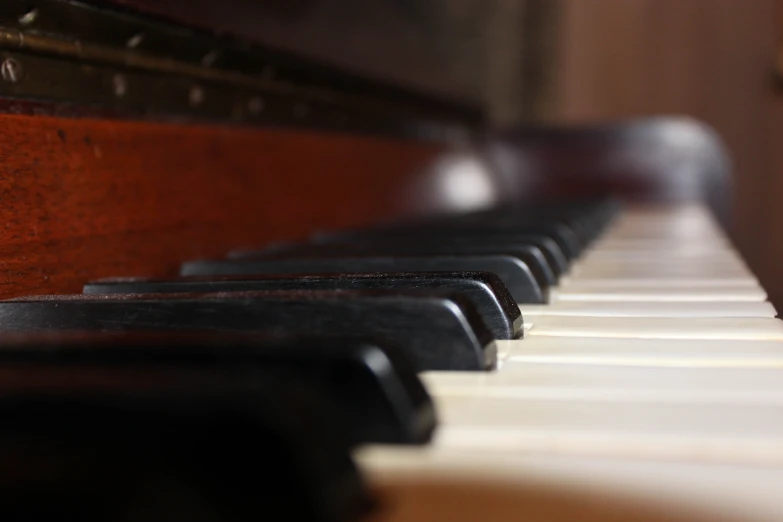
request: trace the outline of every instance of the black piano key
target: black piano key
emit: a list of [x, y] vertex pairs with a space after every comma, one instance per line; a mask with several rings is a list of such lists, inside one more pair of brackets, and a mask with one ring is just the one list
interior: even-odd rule
[[330, 240], [323, 240], [317, 243], [302, 243], [278, 244], [262, 250], [244, 250], [229, 252], [228, 259], [247, 259], [267, 257], [300, 257], [309, 252], [315, 252], [326, 247], [334, 249], [343, 248], [348, 245], [352, 248], [368, 251], [379, 248], [393, 248], [402, 244], [412, 247], [446, 249], [455, 247], [470, 253], [482, 254], [507, 249], [534, 247], [540, 251], [542, 258], [534, 251], [529, 255], [534, 262], [545, 261], [548, 267], [542, 269], [552, 274], [544, 277], [551, 283], [561, 275], [568, 271], [569, 263], [561, 248], [554, 240], [542, 234], [524, 234], [492, 235], [465, 233], [458, 231], [430, 231], [424, 227], [414, 231], [408, 230], [379, 233], [368, 232], [355, 236], [336, 237]]
[[189, 520], [206, 518], [225, 522], [267, 519], [330, 522], [357, 522], [367, 515], [373, 501], [351, 456], [352, 446], [342, 429], [338, 411], [318, 387], [285, 375], [268, 374], [251, 384], [222, 375], [184, 375], [181, 371], [143, 374], [120, 368], [82, 368], [24, 363], [0, 365], [0, 452], [2, 456], [0, 508], [5, 520]]
[[[496, 208], [480, 214], [488, 221], [508, 221], [514, 223], [537, 221], [542, 224], [546, 223], [553, 224], [557, 223], [566, 225], [578, 236], [583, 246], [587, 245], [599, 235], [615, 214], [617, 207], [617, 203], [609, 200], [594, 202], [556, 205], [550, 209], [550, 205], [533, 207], [528, 206], [523, 209], [511, 207]], [[472, 216], [468, 215], [466, 219], [470, 220]]]
[[581, 231], [572, 224], [565, 221], [557, 221], [529, 219], [516, 215], [496, 215], [489, 217], [483, 217], [461, 218], [448, 224], [447, 228], [465, 231], [471, 231], [475, 234], [486, 234], [490, 236], [497, 234], [507, 235], [512, 234], [544, 234], [556, 242], [569, 259], [574, 259], [578, 257], [589, 242], [587, 238], [580, 235]]
[[219, 293], [213, 294], [167, 294], [164, 299], [128, 294], [108, 296], [52, 296], [0, 302], [0, 329], [7, 331], [41, 332], [54, 331], [159, 331], [196, 330], [234, 332], [262, 332], [269, 335], [334, 336], [352, 336], [379, 340], [404, 349], [414, 362], [417, 371], [434, 370], [482, 371], [496, 367], [496, 348], [493, 337], [470, 302], [462, 296], [429, 290], [424, 293], [413, 291], [353, 291], [336, 292], [311, 291]]
[[335, 232], [322, 232], [314, 235], [310, 240], [315, 243], [337, 243], [375, 236], [425, 237], [459, 235], [467, 235], [484, 237], [509, 236], [516, 234], [536, 235], [541, 233], [557, 244], [560, 250], [569, 260], [578, 257], [585, 247], [600, 234], [616, 212], [618, 205], [612, 199], [588, 202], [531, 204], [501, 207], [467, 214], [453, 215], [414, 222], [406, 222], [365, 229]]
[[419, 444], [429, 441], [436, 425], [434, 406], [408, 357], [399, 349], [349, 338], [285, 338], [265, 336], [240, 337], [221, 335], [206, 339], [202, 337], [128, 336], [93, 334], [63, 340], [55, 345], [51, 343], [6, 344], [0, 348], [0, 366], [19, 363], [56, 365], [60, 367], [103, 368], [130, 368], [148, 372], [166, 370], [196, 371], [225, 375], [252, 383], [260, 380], [270, 373], [292, 375], [319, 387], [345, 414], [345, 426], [354, 444], [374, 443]]
[[534, 235], [543, 235], [555, 243], [569, 262], [579, 256], [584, 247], [581, 241], [569, 226], [561, 224], [528, 225], [505, 221], [499, 221], [492, 223], [474, 221], [470, 222], [452, 220], [445, 221], [398, 225], [372, 229], [368, 229], [341, 231], [320, 231], [310, 236], [309, 241], [315, 244], [326, 244], [350, 241], [357, 241], [364, 237], [385, 236], [413, 237], [420, 236], [428, 237], [438, 235], [446, 237], [450, 236], [483, 237], [490, 241], [500, 241], [504, 239]]
[[362, 244], [350, 244], [304, 247], [299, 251], [273, 251], [254, 259], [261, 260], [292, 260], [296, 259], [361, 257], [398, 256], [402, 257], [411, 256], [486, 255], [514, 256], [527, 266], [541, 289], [546, 292], [549, 287], [557, 283], [557, 278], [539, 248], [531, 245], [518, 245], [510, 247], [499, 247], [453, 243], [449, 244], [442, 244], [435, 241], [429, 242], [417, 242], [402, 241], [382, 243], [368, 242]]
[[193, 292], [197, 293], [216, 292], [282, 290], [361, 290], [384, 289], [435, 289], [452, 291], [470, 300], [495, 339], [512, 339], [522, 336], [522, 317], [517, 304], [503, 283], [496, 275], [485, 272], [433, 272], [427, 273], [358, 274], [291, 276], [268, 276], [204, 277], [169, 280], [121, 279], [96, 281], [84, 285], [84, 294], [103, 294], [136, 293], [140, 294]]
[[492, 255], [482, 255], [394, 256], [299, 259], [271, 260], [200, 260], [187, 262], [182, 265], [181, 276], [229, 276], [285, 274], [324, 274], [414, 272], [439, 272], [450, 271], [489, 272], [498, 276], [506, 286], [517, 303], [546, 303], [543, 291], [527, 265], [514, 256]]

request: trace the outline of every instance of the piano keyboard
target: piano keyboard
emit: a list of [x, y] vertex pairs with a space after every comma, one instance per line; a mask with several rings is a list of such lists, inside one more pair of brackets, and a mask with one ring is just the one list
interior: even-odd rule
[[[181, 278], [165, 281], [124, 277], [88, 283], [82, 295], [29, 297], [0, 303], [0, 328], [6, 332], [195, 332], [217, 334], [223, 345], [176, 337], [173, 350], [165, 340], [125, 339], [111, 350], [112, 340], [77, 340], [77, 346], [10, 347], [0, 351], [0, 383], [24, 382], [14, 365], [24, 360], [57, 382], [74, 383], [60, 364], [88, 365], [91, 379], [78, 385], [104, 394], [106, 380], [123, 382], [134, 377], [119, 370], [129, 365], [165, 375], [180, 383], [177, 371], [192, 372], [216, 372], [219, 390], [233, 380], [252, 391], [255, 374], [289, 373], [313, 386], [319, 400], [339, 411], [345, 440], [322, 418], [293, 404], [293, 412], [320, 427], [310, 435], [307, 452], [319, 452], [318, 435], [329, 433], [333, 448], [349, 447], [351, 452], [330, 471], [309, 470], [319, 478], [306, 487], [340, 481], [351, 485], [336, 504], [315, 504], [330, 513], [323, 520], [354, 520], [366, 500], [346, 460], [350, 454], [379, 498], [370, 518], [381, 521], [646, 520], [783, 521], [783, 325], [758, 282], [707, 211], [699, 205], [623, 207], [605, 202], [493, 211], [367, 231], [319, 234], [306, 244], [230, 253], [225, 259], [186, 261]], [[292, 383], [279, 383], [260, 394], [262, 401], [284, 401]], [[233, 341], [239, 331], [258, 335]]]
[[[432, 445], [420, 448], [369, 447], [360, 449], [358, 459], [371, 476], [396, 494], [397, 510], [389, 515], [392, 520], [423, 520], [445, 504], [452, 520], [782, 520], [783, 508], [783, 325], [759, 284], [707, 212], [699, 206], [626, 208], [606, 231], [572, 267], [545, 304], [520, 305], [525, 324], [525, 338], [499, 342], [500, 366], [496, 373], [427, 372], [422, 376], [440, 414], [440, 426]], [[445, 494], [431, 484], [444, 483], [464, 496]]]

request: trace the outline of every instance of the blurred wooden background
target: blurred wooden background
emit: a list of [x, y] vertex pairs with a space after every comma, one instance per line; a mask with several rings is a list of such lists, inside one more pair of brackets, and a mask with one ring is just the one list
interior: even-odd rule
[[560, 58], [556, 71], [555, 100], [538, 117], [561, 122], [583, 122], [613, 120], [653, 114], [686, 114], [701, 119], [714, 127], [726, 142], [734, 163], [732, 215], [732, 237], [780, 310], [783, 306], [783, 186], [783, 89], [775, 81], [772, 69], [781, 44], [783, 28], [783, 0], [562, 0], [558, 34]]

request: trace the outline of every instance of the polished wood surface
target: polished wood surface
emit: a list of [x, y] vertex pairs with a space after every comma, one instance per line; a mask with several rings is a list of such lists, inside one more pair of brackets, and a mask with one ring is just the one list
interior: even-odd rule
[[411, 213], [422, 203], [408, 196], [431, 161], [443, 150], [439, 145], [365, 137], [291, 131], [90, 119], [77, 119], [0, 114], [0, 156], [3, 160], [0, 178], [0, 267], [0, 299], [35, 293], [79, 292], [84, 281], [100, 277], [130, 275], [166, 276], [175, 274], [181, 260], [222, 255], [227, 249], [301, 237], [317, 228], [344, 227]]

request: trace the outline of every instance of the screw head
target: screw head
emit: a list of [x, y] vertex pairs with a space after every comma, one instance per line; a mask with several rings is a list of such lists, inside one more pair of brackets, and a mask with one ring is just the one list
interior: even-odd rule
[[3, 80], [10, 83], [16, 83], [21, 80], [22, 74], [22, 66], [15, 58], [6, 58], [0, 66], [0, 74]]
[[252, 97], [248, 102], [248, 111], [253, 115], [257, 115], [261, 113], [264, 107], [264, 100], [260, 97]]
[[203, 56], [201, 62], [204, 67], [212, 67], [216, 63], [220, 56], [220, 50], [213, 49], [207, 53]]
[[202, 105], [205, 98], [205, 94], [204, 90], [201, 86], [195, 85], [190, 88], [189, 95], [189, 99], [190, 105], [194, 107], [198, 107]]
[[19, 22], [23, 25], [27, 26], [35, 22], [38, 17], [39, 13], [38, 9], [33, 9], [19, 17]]
[[145, 38], [145, 33], [137, 33], [132, 36], [126, 41], [126, 47], [130, 49], [135, 49], [142, 43]]
[[113, 76], [112, 80], [114, 93], [116, 97], [120, 98], [124, 97], [127, 92], [127, 81], [124, 75], [118, 73]]

